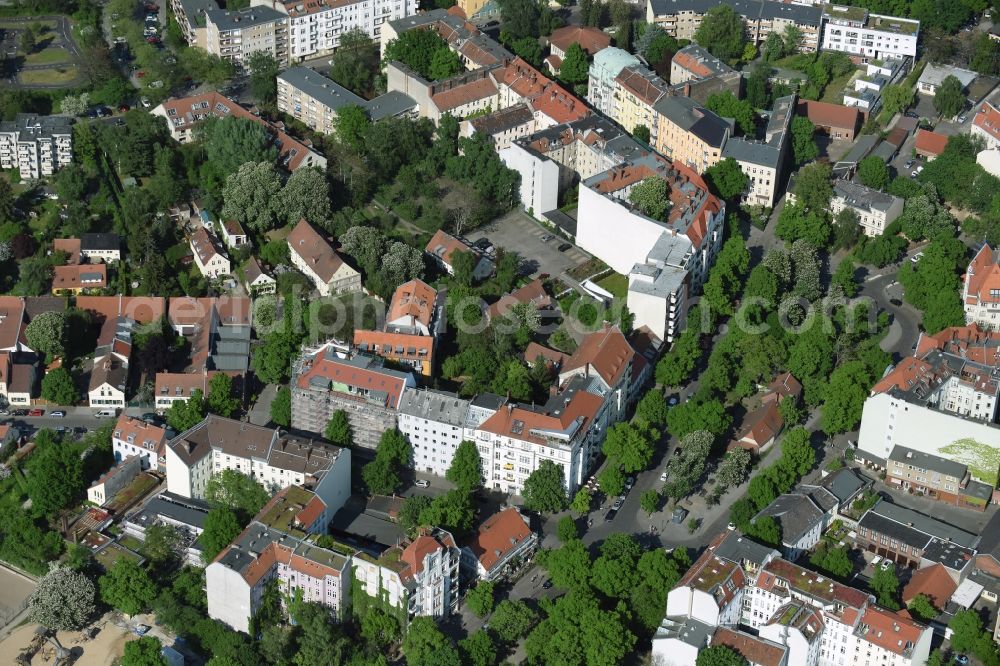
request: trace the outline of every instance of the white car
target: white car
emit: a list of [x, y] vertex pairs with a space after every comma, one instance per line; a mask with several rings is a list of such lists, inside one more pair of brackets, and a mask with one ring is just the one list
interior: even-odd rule
[[659, 478], [660, 482], [665, 482], [668, 477], [668, 473], [665, 469], [661, 474]]
[[146, 97], [142, 97], [140, 101], [141, 105], [145, 108], [150, 108], [151, 104], [150, 100]]
[[913, 256], [910, 260], [913, 264], [917, 264], [922, 258], [925, 254], [923, 252], [919, 252]]
[[415, 485], [416, 487], [425, 488], [429, 487], [430, 484], [428, 480], [423, 479], [419, 479], [415, 481]]

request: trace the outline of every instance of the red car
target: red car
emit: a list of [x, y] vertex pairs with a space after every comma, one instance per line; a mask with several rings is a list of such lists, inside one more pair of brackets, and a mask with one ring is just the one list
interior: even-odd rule
[[44, 416], [45, 410], [36, 408], [29, 410], [28, 415], [30, 417], [35, 417]]
[[145, 71], [144, 71], [141, 70], [136, 73], [137, 78], [142, 78], [146, 75]]
[[127, 104], [123, 104], [118, 107], [119, 112], [124, 113], [130, 110], [130, 108]]
[[154, 44], [159, 43], [159, 38], [155, 37], [149, 37], [146, 39], [147, 43]]

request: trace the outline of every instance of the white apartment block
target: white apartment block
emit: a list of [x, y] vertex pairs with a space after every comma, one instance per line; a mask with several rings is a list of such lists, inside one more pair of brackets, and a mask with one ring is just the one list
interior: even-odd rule
[[206, 38], [206, 51], [243, 69], [250, 55], [259, 51], [271, 54], [281, 65], [287, 65], [289, 60], [288, 41], [288, 16], [267, 7], [251, 7], [233, 11], [215, 9], [205, 12]]
[[40, 116], [33, 114], [18, 114], [13, 121], [0, 121], [0, 168], [7, 170], [18, 169], [22, 179], [33, 179], [51, 175], [60, 168], [70, 163], [72, 159], [72, 119], [58, 116]]
[[[758, 45], [764, 42], [771, 33], [782, 35], [788, 25], [795, 25], [801, 32], [799, 48], [800, 52], [811, 52], [817, 50], [823, 17], [820, 7], [780, 2], [776, 0], [724, 0], [744, 21], [745, 33], [748, 40]], [[646, 20], [659, 26], [674, 38], [692, 40], [705, 14], [710, 9], [721, 4], [716, 0], [646, 0]]]
[[984, 244], [969, 264], [963, 285], [962, 297], [966, 323], [979, 325], [984, 328], [995, 330], [1000, 329], [1000, 266], [997, 262], [1000, 258], [988, 244]]
[[408, 619], [420, 616], [443, 618], [456, 612], [459, 599], [459, 577], [461, 553], [452, 535], [444, 529], [424, 529], [413, 541], [390, 548], [376, 558], [364, 553], [357, 553], [352, 561], [354, 577], [368, 596], [383, 599], [389, 606], [406, 609]]
[[142, 420], [127, 416], [122, 414], [118, 419], [112, 432], [112, 443], [115, 460], [119, 462], [131, 456], [137, 457], [140, 461], [142, 469], [150, 469], [154, 471], [164, 471], [166, 466], [165, 447], [167, 439], [166, 430]]
[[868, 187], [854, 181], [838, 180], [834, 185], [834, 194], [830, 203], [830, 211], [835, 216], [845, 209], [849, 209], [854, 212], [865, 235], [871, 237], [882, 235], [884, 229], [903, 213], [904, 199]]
[[749, 641], [763, 641], [757, 645], [777, 649], [776, 662], [806, 666], [921, 666], [928, 658], [933, 630], [906, 615], [879, 608], [869, 594], [841, 584], [780, 558], [777, 552], [757, 544], [732, 530], [717, 537], [669, 594], [665, 619], [653, 639], [654, 662], [669, 666], [689, 664], [688, 658], [730, 631], [748, 636]]
[[864, 61], [900, 57], [916, 58], [920, 23], [914, 20], [871, 13], [863, 7], [845, 6], [832, 4], [824, 6], [822, 40], [820, 49], [826, 51], [838, 51], [859, 57]]
[[465, 438], [464, 429], [471, 401], [460, 398], [454, 394], [426, 389], [407, 388], [403, 391], [398, 410], [398, 427], [411, 444], [413, 456], [412, 463], [415, 470], [444, 477], [452, 462], [455, 450]]
[[339, 46], [342, 35], [350, 30], [360, 30], [379, 43], [382, 29], [387, 22], [415, 15], [419, 6], [417, 0], [355, 0], [348, 2], [339, 2], [332, 0], [290, 0], [284, 3], [277, 0], [253, 0], [251, 6], [256, 7], [267, 7], [287, 16], [288, 28], [289, 57], [291, 63], [300, 62], [304, 59], [330, 54]]
[[183, 497], [203, 499], [209, 478], [225, 469], [233, 469], [253, 478], [272, 491], [298, 484], [316, 493], [332, 514], [342, 507], [350, 493], [350, 451], [321, 442], [301, 438], [276, 430], [209, 414], [205, 420], [171, 440], [166, 447], [167, 490]]

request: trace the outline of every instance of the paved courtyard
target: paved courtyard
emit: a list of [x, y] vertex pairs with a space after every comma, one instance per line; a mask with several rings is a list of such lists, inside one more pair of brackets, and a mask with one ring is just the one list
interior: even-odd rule
[[[488, 238], [492, 244], [517, 253], [522, 257], [521, 273], [531, 276], [547, 273], [553, 277], [559, 277], [565, 272], [587, 261], [591, 257], [586, 252], [574, 246], [564, 252], [559, 252], [558, 247], [566, 241], [547, 231], [522, 210], [515, 210], [502, 217], [468, 234], [467, 238], [473, 242], [482, 238]], [[541, 240], [544, 235], [554, 236], [545, 243]]]

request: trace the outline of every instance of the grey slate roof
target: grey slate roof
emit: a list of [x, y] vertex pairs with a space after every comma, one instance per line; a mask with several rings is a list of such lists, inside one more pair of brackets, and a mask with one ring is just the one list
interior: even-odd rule
[[685, 55], [695, 59], [701, 64], [711, 71], [713, 76], [734, 71], [733, 69], [714, 56], [707, 50], [695, 43], [691, 43], [677, 51], [677, 55]]
[[892, 450], [889, 457], [889, 461], [898, 461], [905, 464], [915, 466], [956, 478], [960, 480], [964, 478], [968, 469], [966, 465], [935, 455], [915, 450], [904, 446], [896, 445]]
[[819, 483], [834, 495], [842, 505], [851, 500], [864, 488], [873, 482], [869, 479], [859, 477], [859, 474], [850, 468], [846, 467], [832, 473]]
[[682, 129], [693, 134], [711, 146], [721, 147], [731, 130], [731, 124], [714, 113], [704, 108], [688, 97], [676, 96], [665, 96], [654, 104], [654, 109]]
[[834, 196], [841, 197], [853, 208], [858, 208], [868, 210], [888, 211], [900, 198], [868, 187], [862, 184], [846, 180], [837, 180], [834, 184]]
[[671, 15], [686, 11], [704, 14], [710, 9], [721, 4], [729, 5], [737, 14], [755, 19], [774, 19], [778, 18], [804, 25], [819, 27], [822, 19], [822, 10], [820, 6], [807, 6], [788, 4], [772, 0], [696, 0], [648, 0], [654, 16]]
[[399, 91], [390, 91], [371, 100], [364, 99], [330, 79], [307, 67], [292, 67], [282, 72], [278, 77], [322, 104], [334, 110], [350, 105], [356, 105], [365, 110], [370, 119], [374, 121], [402, 114], [414, 108], [417, 104], [412, 98]]
[[85, 233], [80, 235], [80, 245], [82, 251], [92, 250], [109, 251], [120, 250], [121, 245], [120, 238], [117, 234], [111, 233]]
[[984, 528], [981, 534], [981, 539], [977, 547], [978, 553], [990, 555], [1000, 562], [1000, 511], [993, 515]]
[[427, 389], [408, 389], [403, 392], [398, 409], [399, 413], [446, 424], [461, 427], [465, 423], [470, 401], [460, 398], [457, 394]]
[[206, 12], [207, 19], [218, 27], [220, 31], [240, 30], [267, 23], [286, 19], [285, 15], [273, 9], [263, 6], [256, 6], [233, 11], [218, 9], [213, 9]]
[[781, 158], [781, 147], [741, 137], [736, 137], [728, 140], [722, 152], [722, 158], [732, 158], [738, 161], [760, 165], [772, 168], [777, 168]]
[[45, 116], [34, 114], [18, 113], [13, 121], [0, 121], [0, 132], [18, 132], [21, 140], [71, 134], [72, 130], [73, 118], [61, 116]]
[[882, 533], [896, 536], [910, 545], [924, 547], [932, 537], [970, 548], [975, 545], [978, 537], [951, 525], [904, 507], [887, 501], [881, 500], [861, 518], [858, 525], [871, 527]]
[[768, 561], [781, 555], [775, 549], [758, 543], [734, 530], [730, 530], [715, 551], [715, 556], [737, 563], [751, 562], [758, 567], [763, 566]]
[[191, 527], [200, 530], [204, 528], [204, 522], [211, 507], [208, 503], [197, 499], [187, 498], [165, 491], [151, 499], [140, 511], [133, 514], [128, 518], [129, 522], [148, 528], [156, 520], [162, 517]]
[[824, 514], [808, 495], [799, 493], [788, 493], [780, 496], [760, 512], [756, 517], [769, 516], [775, 519], [781, 527], [782, 533], [782, 541], [789, 545], [797, 543], [801, 538], [817, 525], [822, 523]]

